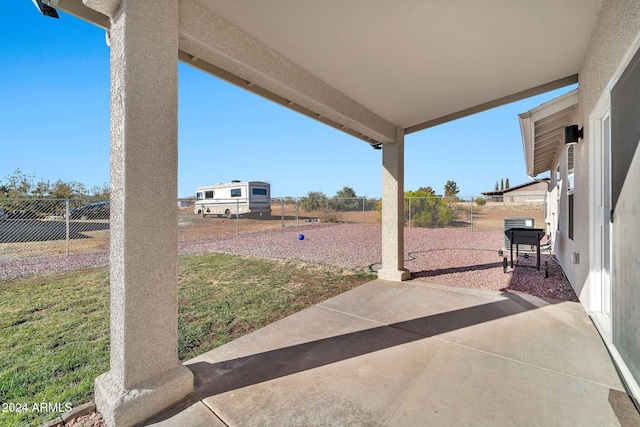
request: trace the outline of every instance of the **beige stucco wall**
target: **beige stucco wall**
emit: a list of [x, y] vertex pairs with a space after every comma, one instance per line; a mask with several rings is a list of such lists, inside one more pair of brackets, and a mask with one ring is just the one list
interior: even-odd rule
[[[579, 75], [579, 103], [574, 123], [584, 127], [584, 139], [574, 147], [574, 171], [575, 175], [574, 204], [574, 222], [575, 238], [573, 242], [566, 238], [567, 220], [567, 197], [566, 188], [561, 190], [560, 207], [560, 229], [556, 241], [556, 254], [574, 288], [585, 308], [589, 309], [589, 288], [588, 284], [589, 266], [589, 148], [589, 117], [633, 41], [640, 30], [640, 3], [636, 0], [611, 0], [605, 2], [600, 13], [598, 24], [587, 50]], [[566, 178], [566, 150], [560, 150], [559, 156], [556, 160], [556, 164], [560, 164], [562, 177]], [[580, 260], [578, 264], [571, 264], [571, 256], [573, 252], [579, 253]]]
[[519, 202], [544, 201], [548, 188], [548, 184], [545, 182], [539, 182], [522, 188], [510, 191], [504, 191], [503, 198], [504, 202]]
[[[589, 143], [590, 136], [589, 118], [612, 78], [640, 32], [640, 2], [636, 0], [611, 0], [605, 2], [600, 13], [598, 24], [588, 48], [579, 76], [580, 85], [578, 114], [575, 123], [584, 126], [585, 140], [576, 146], [575, 157], [575, 178], [576, 246], [580, 253], [580, 264], [574, 265], [570, 262], [570, 249], [566, 244], [557, 254], [583, 304], [589, 309], [588, 261], [589, 257]], [[613, 257], [612, 270], [612, 342], [636, 381], [640, 384], [640, 281], [640, 266], [638, 246], [640, 239], [640, 227], [638, 223], [638, 214], [640, 207], [640, 154], [636, 153], [620, 196], [613, 223], [612, 250]]]

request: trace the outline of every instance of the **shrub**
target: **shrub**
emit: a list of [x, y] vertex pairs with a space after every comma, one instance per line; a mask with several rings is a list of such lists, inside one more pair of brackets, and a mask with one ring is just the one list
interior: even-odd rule
[[477, 197], [475, 200], [476, 205], [480, 206], [484, 206], [486, 203], [486, 199], [482, 197]]
[[308, 211], [306, 212], [315, 211], [326, 209], [326, 196], [323, 192], [318, 192], [310, 191], [307, 196], [308, 197], [301, 198], [299, 204], [303, 211]]
[[[427, 193], [419, 190], [420, 191], [411, 191], [405, 192], [405, 196], [404, 203], [406, 219], [411, 218], [412, 225], [418, 227], [445, 227], [451, 224], [458, 214], [455, 203], [449, 203], [443, 198], [431, 193]], [[376, 209], [378, 212], [378, 221], [381, 222], [382, 203], [382, 199], [376, 203]], [[411, 206], [409, 207], [409, 198], [411, 198]]]

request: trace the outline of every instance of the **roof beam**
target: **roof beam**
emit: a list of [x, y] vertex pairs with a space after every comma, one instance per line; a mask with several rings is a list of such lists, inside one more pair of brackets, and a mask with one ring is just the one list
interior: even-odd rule
[[520, 100], [534, 96], [573, 84], [578, 83], [578, 75], [574, 74], [554, 81], [503, 97], [472, 107], [409, 127], [405, 129], [405, 134], [409, 134], [468, 116]]
[[108, 30], [110, 27], [110, 17], [89, 7], [79, 0], [59, 0], [56, 8], [95, 25], [103, 29]]
[[[179, 49], [187, 55], [181, 55], [180, 59], [187, 57], [196, 57], [198, 61], [187, 61], [195, 67], [205, 69], [207, 64], [223, 71], [222, 75], [230, 77], [224, 79], [231, 82], [242, 81], [240, 86], [298, 111], [302, 109], [304, 114], [317, 119], [319, 115], [330, 122], [339, 124], [338, 129], [345, 125], [343, 131], [351, 128], [362, 140], [387, 143], [395, 140], [396, 126], [388, 122], [347, 96], [210, 11], [194, 0], [181, 0], [180, 5], [180, 26]], [[278, 102], [278, 98], [292, 102]]]
[[120, 0], [82, 0], [84, 5], [98, 12], [111, 18], [113, 18], [116, 12], [120, 6]]

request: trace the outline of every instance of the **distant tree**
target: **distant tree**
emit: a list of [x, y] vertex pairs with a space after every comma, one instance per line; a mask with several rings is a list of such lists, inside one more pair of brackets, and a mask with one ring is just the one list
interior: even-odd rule
[[450, 181], [447, 181], [444, 187], [445, 197], [457, 197], [458, 192], [459, 194], [459, 189], [456, 182], [454, 181], [448, 180]]
[[430, 194], [435, 195], [435, 191], [429, 186], [425, 187], [420, 187], [418, 190], [418, 192], [423, 192], [427, 194]]
[[35, 186], [35, 187], [32, 192], [37, 197], [44, 197], [49, 195], [51, 185], [49, 181], [45, 181], [41, 179]]
[[498, 181], [496, 181], [494, 189], [494, 191], [498, 191], [499, 190], [499, 186]]
[[17, 168], [12, 174], [5, 177], [6, 182], [3, 186], [7, 198], [21, 198], [28, 197], [32, 191], [34, 175], [25, 174], [21, 169]]
[[505, 190], [508, 190], [510, 188], [509, 179], [510, 178], [506, 178], [505, 186]]
[[343, 189], [337, 192], [335, 197], [342, 198], [356, 198], [357, 196], [355, 192], [352, 188], [344, 186]]
[[486, 199], [482, 197], [477, 197], [475, 200], [476, 205], [480, 206], [484, 206], [486, 203]]
[[0, 182], [0, 198], [42, 198], [46, 197], [57, 198], [92, 198], [98, 200], [108, 200], [110, 193], [110, 187], [109, 183], [105, 183], [100, 186], [94, 186], [89, 192], [83, 183], [75, 181], [65, 182], [59, 179], [53, 184], [47, 180], [41, 179], [34, 184], [35, 175], [31, 175], [24, 173], [21, 169], [17, 168], [11, 175], [6, 176], [4, 182]]
[[504, 191], [504, 179], [501, 179], [500, 190], [500, 191]]
[[310, 191], [306, 197], [301, 198], [299, 203], [302, 210], [309, 212], [310, 211], [315, 211], [320, 210], [325, 208], [327, 198], [325, 194], [321, 192], [315, 191]]
[[333, 210], [338, 211], [349, 211], [362, 210], [363, 208], [362, 203], [362, 198], [358, 198], [358, 197], [353, 189], [345, 186], [342, 190], [338, 191], [334, 197], [330, 201], [329, 207]]
[[93, 187], [92, 187], [90, 191], [92, 198], [102, 201], [107, 200], [110, 198], [110, 184], [106, 182], [99, 186], [97, 185]]
[[81, 183], [73, 181], [67, 183], [61, 180], [57, 180], [52, 186], [49, 195], [54, 198], [75, 198], [86, 197], [88, 193], [85, 186]]

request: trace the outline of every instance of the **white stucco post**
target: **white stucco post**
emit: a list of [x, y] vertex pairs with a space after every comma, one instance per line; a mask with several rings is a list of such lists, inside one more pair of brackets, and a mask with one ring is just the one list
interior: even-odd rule
[[404, 129], [397, 128], [395, 142], [383, 144], [382, 177], [382, 265], [377, 278], [398, 281], [410, 279], [410, 272], [404, 268], [404, 142]]
[[110, 370], [95, 380], [95, 403], [110, 427], [130, 426], [143, 420], [181, 399], [193, 390], [193, 374], [178, 360], [178, 282], [177, 278], [178, 254], [177, 219], [177, 66], [178, 44], [178, 0], [155, 0], [151, 2], [123, 0], [113, 18], [110, 31], [111, 51], [111, 252], [110, 256], [111, 292], [110, 310], [111, 332]]

